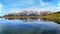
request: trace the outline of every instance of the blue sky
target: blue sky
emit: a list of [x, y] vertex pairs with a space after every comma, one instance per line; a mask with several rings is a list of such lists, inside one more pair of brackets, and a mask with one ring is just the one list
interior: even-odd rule
[[56, 11], [60, 11], [60, 0], [0, 0], [0, 15], [4, 15], [5, 13], [12, 12], [18, 12], [22, 10], [42, 10], [40, 11], [45, 10]]

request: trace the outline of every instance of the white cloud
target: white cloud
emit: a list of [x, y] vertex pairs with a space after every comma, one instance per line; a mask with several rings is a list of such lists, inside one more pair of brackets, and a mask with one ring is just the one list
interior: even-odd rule
[[59, 2], [56, 7], [59, 12], [60, 10], [60, 2]]
[[0, 10], [4, 9], [3, 8], [3, 5], [1, 3], [0, 5]]
[[3, 6], [0, 2], [0, 16], [4, 15], [3, 14]]
[[42, 1], [44, 0], [40, 0], [40, 5], [44, 6], [46, 4]]
[[[43, 0], [40, 0], [40, 5], [37, 7], [41, 10], [50, 11], [60, 11], [60, 1], [58, 0], [52, 0], [52, 2], [43, 2]], [[57, 4], [53, 3], [56, 2], [57, 2]]]
[[[14, 7], [10, 9], [12, 10], [10, 11], [14, 11], [27, 10], [51, 10], [49, 11], [58, 10], [60, 6], [58, 3], [58, 7], [52, 5], [54, 4], [50, 2], [43, 2], [43, 0], [36, 0], [38, 1], [39, 1], [39, 5], [36, 5], [35, 7], [34, 2], [35, 0], [21, 0], [23, 1], [18, 1], [16, 4], [15, 2], [10, 5]], [[52, 1], [56, 1], [58, 0], [54, 0]], [[18, 10], [17, 8], [18, 6]], [[30, 6], [27, 6], [28, 5]], [[16, 8], [15, 9], [15, 7], [16, 7]], [[23, 8], [22, 9], [22, 7], [23, 7]], [[25, 8], [24, 9], [24, 7], [25, 7]]]

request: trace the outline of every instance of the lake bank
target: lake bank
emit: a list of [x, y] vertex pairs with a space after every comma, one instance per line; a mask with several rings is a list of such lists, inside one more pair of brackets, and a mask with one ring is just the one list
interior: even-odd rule
[[56, 13], [58, 14], [52, 14], [40, 17], [51, 21], [53, 21], [60, 24], [60, 13]]
[[60, 24], [60, 13], [55, 13], [57, 14], [51, 14], [43, 16], [10, 16], [0, 17], [1, 18], [7, 18], [11, 19], [10, 18], [12, 19], [15, 18], [13, 19], [18, 18], [40, 18], [45, 19], [51, 21], [53, 21]]
[[9, 16], [11, 17], [8, 16], [6, 17], [2, 17], [5, 18], [41, 18], [41, 16]]

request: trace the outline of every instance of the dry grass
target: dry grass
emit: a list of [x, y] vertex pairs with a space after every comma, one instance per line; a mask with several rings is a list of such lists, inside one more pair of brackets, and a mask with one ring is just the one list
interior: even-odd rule
[[60, 23], [60, 13], [56, 14], [51, 14], [46, 16], [42, 16], [42, 18], [44, 18], [55, 22]]
[[40, 16], [9, 16], [11, 17], [8, 16], [3, 18], [40, 18]]

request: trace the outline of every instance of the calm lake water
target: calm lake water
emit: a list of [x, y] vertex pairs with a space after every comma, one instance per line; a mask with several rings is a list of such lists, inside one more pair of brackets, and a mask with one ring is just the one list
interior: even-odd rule
[[8, 19], [0, 18], [0, 34], [60, 34], [60, 24], [54, 23], [56, 22], [45, 20], [44, 18], [44, 20], [40, 18], [38, 19], [28, 19], [30, 18], [26, 19]]

